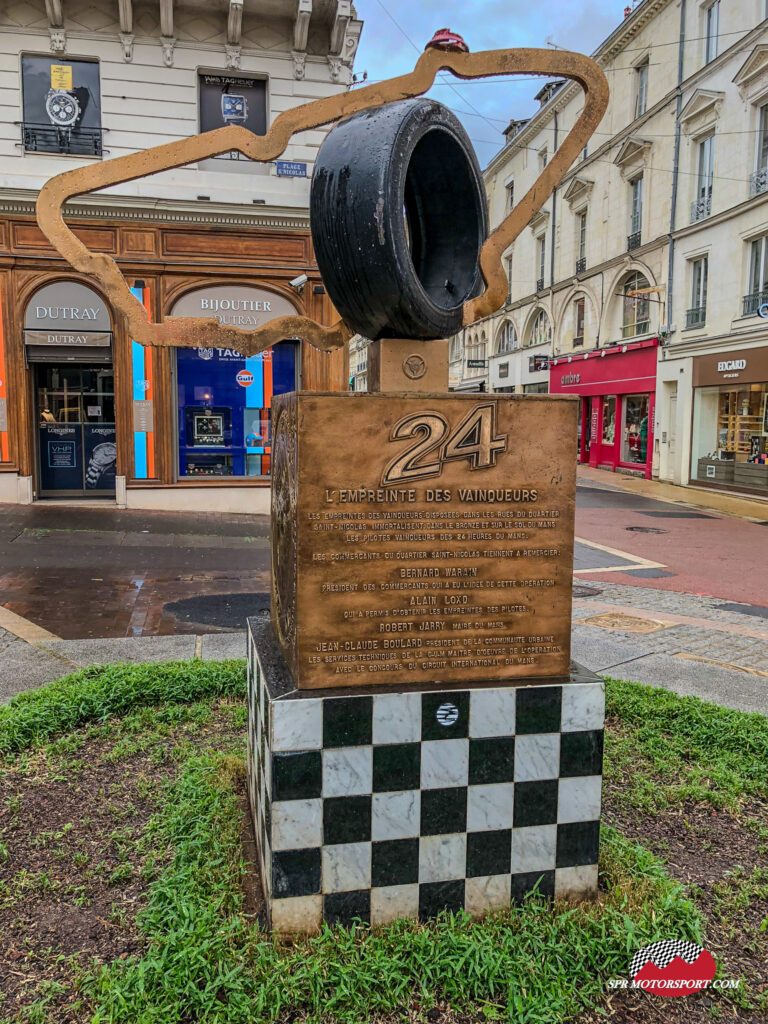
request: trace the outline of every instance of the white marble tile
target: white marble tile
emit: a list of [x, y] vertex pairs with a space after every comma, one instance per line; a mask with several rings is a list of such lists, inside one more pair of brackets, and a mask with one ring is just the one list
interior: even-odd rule
[[352, 891], [371, 887], [371, 866], [372, 846], [370, 842], [325, 846], [322, 851], [323, 893]]
[[457, 834], [421, 837], [419, 845], [419, 882], [424, 883], [454, 880], [464, 878], [466, 870], [466, 834]]
[[277, 801], [272, 804], [272, 842], [274, 850], [291, 850], [318, 847], [322, 846], [322, 799], [307, 799], [303, 800]]
[[470, 706], [469, 736], [473, 738], [503, 736], [512, 736], [515, 730], [515, 689], [503, 689], [477, 690], [471, 693]]
[[329, 797], [366, 794], [372, 792], [372, 746], [327, 749], [322, 751], [323, 773], [323, 786], [322, 793], [324, 797]]
[[559, 774], [560, 733], [541, 733], [543, 734], [520, 735], [515, 738], [515, 754], [514, 777], [515, 782], [534, 781], [557, 778]]
[[555, 867], [556, 859], [557, 829], [556, 825], [548, 825], [512, 829], [512, 846], [511, 869], [513, 874], [535, 871], [551, 870]]
[[272, 704], [272, 751], [295, 751], [322, 748], [322, 700], [309, 698], [299, 700], [277, 701]]
[[563, 732], [578, 731], [584, 731], [603, 728], [605, 712], [605, 684], [601, 682], [580, 684], [570, 684], [562, 686], [562, 723], [561, 727]]
[[273, 900], [271, 912], [271, 926], [274, 931], [285, 934], [302, 933], [313, 933], [319, 931], [322, 918], [322, 895], [317, 895], [305, 896]]
[[565, 868], [558, 868], [555, 873], [555, 899], [581, 899], [593, 897], [597, 894], [598, 876], [598, 864]]
[[373, 743], [377, 745], [395, 743], [418, 742], [421, 737], [421, 693], [400, 693], [373, 695]]
[[416, 790], [398, 792], [378, 793], [373, 795], [372, 804], [372, 840], [388, 840], [418, 837], [420, 830], [420, 792]]
[[436, 789], [467, 785], [468, 775], [469, 739], [423, 741], [421, 745], [421, 789]]
[[375, 888], [371, 889], [371, 924], [375, 926], [387, 924], [398, 919], [418, 918], [419, 890], [418, 884], [403, 885]]
[[602, 780], [601, 776], [586, 776], [563, 779], [559, 780], [558, 799], [558, 823], [564, 823], [599, 820], [600, 816]]
[[513, 823], [514, 795], [514, 783], [503, 783], [499, 784], [468, 786], [467, 818], [467, 832], [499, 830], [511, 828]]
[[509, 874], [497, 875], [467, 878], [465, 882], [465, 911], [474, 917], [494, 909], [508, 906], [510, 902], [511, 878]]

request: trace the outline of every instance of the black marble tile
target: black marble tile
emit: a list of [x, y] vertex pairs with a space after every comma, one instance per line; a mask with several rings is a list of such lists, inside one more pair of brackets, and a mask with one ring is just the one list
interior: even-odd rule
[[380, 887], [418, 883], [419, 867], [419, 838], [406, 839], [374, 842], [372, 846], [372, 887]]
[[509, 874], [511, 866], [511, 830], [499, 830], [474, 833], [468, 833], [467, 841], [466, 877], [472, 877], [503, 874]]
[[561, 722], [562, 687], [535, 686], [517, 690], [516, 707], [516, 734], [524, 734], [560, 732]]
[[370, 924], [370, 889], [339, 893], [327, 894], [323, 896], [323, 918], [330, 925], [339, 924], [347, 927], [357, 920], [365, 924]]
[[555, 877], [555, 870], [537, 871], [511, 875], [511, 890], [510, 897], [512, 902], [521, 903], [527, 895], [535, 890], [538, 895], [550, 899], [554, 899]]
[[422, 694], [422, 740], [430, 740], [464, 738], [468, 736], [469, 716], [469, 692], [450, 692], [442, 694]]
[[371, 803], [372, 799], [370, 795], [329, 798], [323, 799], [323, 836], [325, 845], [371, 841]]
[[274, 753], [272, 759], [272, 799], [277, 800], [308, 799], [320, 797], [322, 788], [322, 763], [320, 751]]
[[272, 855], [272, 898], [285, 898], [316, 894], [321, 891], [321, 848], [309, 848], [300, 850], [284, 851], [274, 851]]
[[327, 749], [336, 747], [369, 745], [372, 741], [372, 724], [373, 698], [369, 696], [329, 698], [323, 701], [323, 747]]
[[560, 777], [594, 776], [602, 774], [603, 746], [603, 730], [589, 730], [591, 731], [562, 733], [560, 747]]
[[546, 780], [516, 783], [514, 787], [514, 803], [513, 824], [515, 828], [556, 823], [557, 819], [558, 791], [558, 780]]
[[464, 900], [465, 884], [463, 880], [419, 884], [419, 919], [423, 921], [436, 917], [443, 910], [457, 912], [464, 909]]
[[514, 737], [501, 737], [497, 738], [474, 738], [469, 740], [469, 785], [502, 783], [514, 781], [514, 753], [515, 741]]
[[420, 788], [421, 743], [407, 743], [378, 746], [373, 747], [373, 792], [402, 791]]
[[595, 864], [598, 860], [600, 821], [595, 821], [571, 823], [558, 825], [557, 832], [556, 867], [560, 868]]
[[467, 787], [454, 787], [445, 789], [425, 790], [421, 791], [421, 835], [432, 835], [461, 833], [466, 831], [467, 807]]

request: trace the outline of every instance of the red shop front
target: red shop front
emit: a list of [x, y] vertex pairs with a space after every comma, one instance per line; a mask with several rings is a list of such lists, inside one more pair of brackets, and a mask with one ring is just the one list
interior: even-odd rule
[[550, 393], [578, 395], [581, 399], [578, 445], [579, 461], [597, 468], [635, 471], [650, 480], [653, 454], [653, 429], [658, 339], [651, 339], [553, 359], [550, 364]]

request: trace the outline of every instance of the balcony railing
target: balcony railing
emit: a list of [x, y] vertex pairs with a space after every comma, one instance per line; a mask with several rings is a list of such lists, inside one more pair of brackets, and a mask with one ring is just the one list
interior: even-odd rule
[[584, 341], [584, 335], [574, 337], [573, 342], [573, 347], [583, 347]]
[[764, 167], [757, 170], [750, 175], [749, 184], [749, 195], [754, 196], [762, 193], [768, 190], [768, 167]]
[[689, 309], [686, 312], [686, 328], [694, 328], [704, 326], [706, 319], [706, 305]]
[[711, 213], [711, 195], [708, 195], [700, 197], [692, 202], [691, 207], [691, 222], [693, 223], [709, 217]]
[[621, 330], [623, 340], [649, 333], [650, 329], [650, 321], [648, 320], [637, 321], [637, 322], [624, 325]]
[[761, 305], [768, 302], [768, 291], [759, 291], [743, 296], [743, 315], [748, 316], [756, 313]]
[[641, 231], [638, 230], [631, 233], [627, 239], [627, 250], [631, 251], [641, 246]]
[[584, 273], [586, 269], [586, 257], [582, 257], [576, 261], [575, 269], [575, 273], [578, 274]]
[[545, 278], [541, 277], [537, 279], [536, 286], [536, 291], [539, 292], [544, 289], [544, 279]]
[[83, 127], [63, 128], [45, 124], [21, 122], [22, 147], [28, 152], [60, 153], [60, 154], [101, 157], [103, 153], [102, 136], [104, 129]]

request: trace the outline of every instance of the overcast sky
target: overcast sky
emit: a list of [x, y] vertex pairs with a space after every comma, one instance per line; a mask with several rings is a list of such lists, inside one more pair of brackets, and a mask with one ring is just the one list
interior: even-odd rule
[[[393, 77], [412, 69], [418, 54], [437, 29], [446, 26], [462, 35], [472, 51], [517, 46], [546, 47], [548, 39], [562, 47], [589, 54], [621, 22], [626, 0], [465, 0], [460, 4], [443, 0], [354, 0], [358, 16], [365, 22], [355, 65], [356, 72], [368, 71], [369, 81]], [[532, 80], [521, 77], [520, 81], [465, 83], [444, 72], [430, 95], [453, 109], [461, 119], [474, 143], [482, 166], [486, 165], [505, 140], [501, 134], [511, 118], [528, 117], [538, 106], [533, 97], [545, 80]]]

